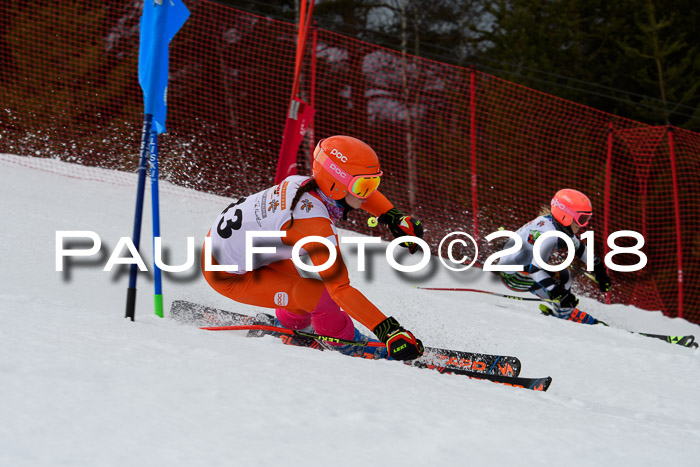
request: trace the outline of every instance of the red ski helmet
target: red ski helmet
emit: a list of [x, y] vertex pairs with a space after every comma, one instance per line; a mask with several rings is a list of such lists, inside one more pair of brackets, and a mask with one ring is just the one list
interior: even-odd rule
[[585, 194], [573, 189], [562, 189], [556, 193], [551, 202], [551, 211], [554, 218], [564, 226], [569, 226], [575, 221], [579, 226], [583, 227], [587, 225], [592, 215], [592, 205], [590, 200]]
[[371, 195], [378, 187], [382, 173], [376, 153], [370, 146], [358, 139], [349, 136], [338, 135], [320, 140], [315, 149], [312, 170], [313, 176], [322, 192], [331, 198], [337, 200], [343, 199], [349, 191], [359, 198], [365, 199]]

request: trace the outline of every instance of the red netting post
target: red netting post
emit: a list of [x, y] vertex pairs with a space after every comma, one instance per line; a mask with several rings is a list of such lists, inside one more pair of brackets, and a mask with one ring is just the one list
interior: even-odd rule
[[293, 100], [297, 97], [299, 86], [299, 78], [302, 65], [306, 36], [310, 23], [311, 15], [313, 8], [313, 2], [310, 3], [310, 11], [307, 19], [306, 9], [307, 5], [307, 1], [301, 1], [301, 9], [299, 19], [295, 65], [294, 80], [292, 89], [291, 100]]
[[[613, 141], [614, 137], [613, 123], [612, 120], [609, 122], [607, 142], [607, 151], [605, 175], [604, 202], [604, 224], [603, 241], [604, 247], [603, 260], [609, 251], [607, 240], [610, 233], [609, 223], [610, 217], [611, 184], [612, 172]], [[606, 303], [610, 304], [610, 293], [605, 293]]]
[[680, 212], [679, 195], [677, 174], [673, 134], [673, 128], [668, 125], [667, 131], [671, 166], [674, 202], [676, 237], [676, 245], [678, 276], [678, 312], [677, 316], [683, 318], [683, 277], [682, 254], [682, 240], [681, 231]]
[[306, 2], [304, 1], [301, 6], [299, 22], [296, 55], [294, 78], [290, 103], [282, 139], [274, 182], [278, 183], [290, 175], [297, 174], [297, 154], [303, 140], [305, 131], [314, 115], [314, 109], [298, 97], [300, 77], [307, 35], [310, 28], [314, 2], [309, 3], [308, 14], [306, 10]]
[[311, 58], [311, 67], [310, 88], [309, 92], [310, 96], [310, 103], [313, 108], [315, 105], [315, 98], [316, 76], [317, 52], [317, 40], [318, 32], [316, 27], [312, 27], [312, 35]]
[[[311, 61], [309, 99], [311, 108], [315, 108], [316, 73], [317, 61], [317, 40], [318, 32], [315, 26], [312, 29]], [[313, 165], [313, 154], [316, 139], [313, 127], [313, 121], [311, 119], [308, 130], [308, 140], [309, 144], [308, 149], [309, 163], [310, 161], [309, 170]]]
[[476, 156], [477, 152], [476, 137], [476, 74], [473, 65], [470, 70], [470, 143], [471, 165], [471, 187], [473, 218], [473, 230], [478, 249], [479, 243], [478, 209], [477, 186], [477, 161]]

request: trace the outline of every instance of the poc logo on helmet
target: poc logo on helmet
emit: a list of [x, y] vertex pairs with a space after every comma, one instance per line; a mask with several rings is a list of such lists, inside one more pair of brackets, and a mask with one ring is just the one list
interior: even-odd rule
[[331, 149], [330, 153], [340, 160], [345, 163], [347, 162], [347, 157], [342, 154], [341, 152], [334, 148], [332, 149]]
[[553, 207], [557, 207], [561, 209], [566, 209], [566, 205], [562, 203], [557, 199], [556, 199], [551, 202]]
[[347, 174], [341, 169], [337, 166], [335, 164], [331, 163], [329, 167], [332, 170], [342, 177], [342, 178], [346, 178], [347, 176]]

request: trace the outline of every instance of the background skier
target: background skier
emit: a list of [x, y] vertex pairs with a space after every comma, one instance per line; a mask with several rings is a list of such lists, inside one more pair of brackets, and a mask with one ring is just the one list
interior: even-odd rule
[[[549, 207], [542, 207], [538, 217], [519, 228], [516, 233], [522, 240], [522, 246], [518, 251], [500, 258], [499, 265], [524, 266], [522, 271], [515, 270], [501, 273], [501, 277], [506, 286], [515, 291], [529, 291], [541, 298], [552, 300], [552, 307], [540, 306], [543, 313], [588, 324], [599, 323], [595, 318], [577, 309], [579, 301], [571, 290], [572, 276], [569, 268], [555, 273], [545, 270], [543, 263], [534, 257], [534, 244], [542, 234], [552, 231], [562, 232], [572, 240], [575, 250], [575, 256], [584, 261], [587, 254], [587, 246], [576, 237], [580, 230], [588, 225], [593, 213], [591, 202], [585, 194], [573, 189], [562, 189], [556, 193], [552, 199]], [[611, 282], [603, 262], [594, 256], [594, 277], [601, 291], [605, 293], [611, 291]], [[542, 240], [540, 251], [541, 258], [546, 264], [556, 248], [567, 248], [564, 239], [553, 236]], [[503, 249], [507, 249], [515, 246], [515, 240], [510, 238]]]

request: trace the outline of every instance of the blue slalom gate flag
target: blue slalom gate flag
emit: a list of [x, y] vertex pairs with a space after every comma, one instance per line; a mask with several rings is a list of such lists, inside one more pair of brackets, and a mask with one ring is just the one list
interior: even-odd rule
[[157, 133], [165, 132], [168, 73], [169, 68], [168, 57], [168, 45], [189, 17], [190, 12], [181, 0], [144, 0], [144, 6], [140, 26], [139, 71], [139, 82], [144, 94], [145, 114], [153, 115], [153, 123]]

